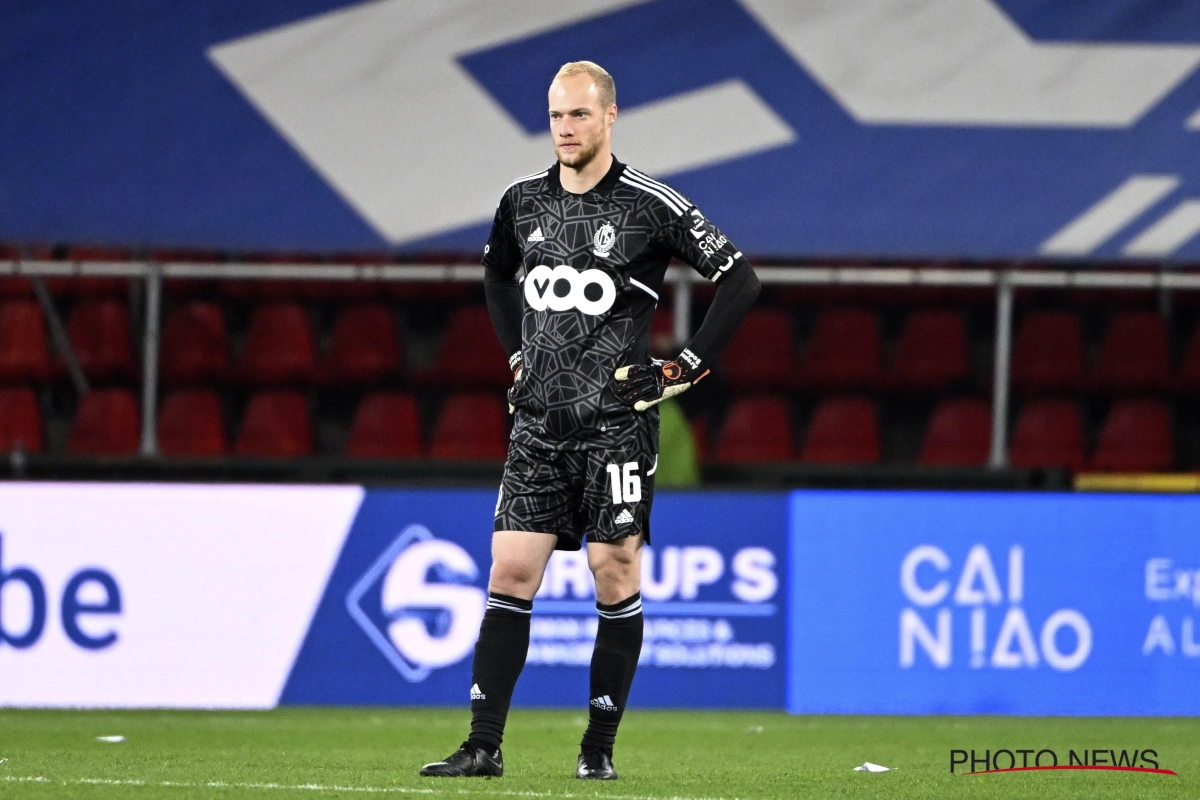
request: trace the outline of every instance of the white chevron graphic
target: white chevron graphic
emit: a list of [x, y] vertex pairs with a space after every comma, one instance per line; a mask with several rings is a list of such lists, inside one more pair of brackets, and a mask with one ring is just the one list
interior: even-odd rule
[[1200, 47], [1185, 45], [1068, 43], [1036, 43], [990, 0], [740, 0], [767, 30], [860, 122], [888, 124], [1123, 127], [1131, 125], [1200, 64]]
[[[308, 161], [384, 238], [395, 244], [490, 219], [501, 192], [514, 177], [540, 170], [554, 161], [549, 134], [527, 135], [455, 60], [457, 56], [549, 30], [635, 4], [629, 0], [524, 0], [519, 3], [496, 3], [491, 0], [441, 0], [436, 3], [382, 0], [353, 6], [213, 47], [207, 53], [220, 70]], [[753, 90], [737, 79], [622, 112], [614, 130], [614, 150], [624, 161], [661, 176], [789, 144], [796, 134]]]
[[[1080, 257], [1088, 255], [1134, 223], [1137, 219], [1175, 191], [1183, 183], [1177, 175], [1135, 175], [1128, 179], [1049, 238], [1039, 248], [1039, 254], [1050, 256]], [[1184, 199], [1129, 241], [1122, 249], [1122, 255], [1141, 258], [1169, 257], [1200, 234], [1200, 199]]]
[[[355, 5], [212, 47], [208, 57], [315, 170], [385, 239], [396, 244], [490, 219], [500, 193], [512, 178], [544, 168], [553, 158], [548, 134], [527, 135], [457, 62], [456, 57], [635, 5], [640, 0], [531, 0], [503, 4], [485, 0], [442, 0], [436, 3], [380, 0]], [[1131, 126], [1200, 64], [1200, 46], [1152, 44], [1042, 43], [1033, 40], [990, 0], [739, 0], [856, 121], [867, 124], [1097, 127]], [[748, 85], [735, 79], [622, 112], [614, 132], [614, 150], [626, 161], [663, 176], [790, 144], [797, 135]], [[1153, 241], [1160, 247], [1184, 230], [1192, 212], [1186, 212]], [[1184, 125], [1189, 130], [1200, 129], [1199, 110]], [[1042, 252], [1067, 253], [1049, 239]]]

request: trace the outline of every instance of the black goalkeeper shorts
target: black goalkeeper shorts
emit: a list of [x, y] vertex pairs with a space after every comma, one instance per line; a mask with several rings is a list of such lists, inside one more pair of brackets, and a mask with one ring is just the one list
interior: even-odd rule
[[552, 450], [511, 442], [495, 512], [494, 529], [557, 534], [556, 550], [580, 550], [585, 536], [591, 542], [612, 542], [643, 532], [647, 544], [650, 538], [649, 523], [657, 461], [656, 444], [648, 433], [621, 449], [586, 450], [582, 451]]

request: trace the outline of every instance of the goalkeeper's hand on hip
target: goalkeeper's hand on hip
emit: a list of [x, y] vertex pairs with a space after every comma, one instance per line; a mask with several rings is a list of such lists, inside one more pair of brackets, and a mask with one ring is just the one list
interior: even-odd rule
[[618, 398], [627, 405], [631, 405], [637, 411], [644, 411], [664, 400], [682, 393], [708, 374], [709, 370], [700, 368], [700, 360], [686, 349], [678, 361], [653, 360], [649, 365], [632, 365], [620, 367], [615, 372], [614, 390]]
[[506, 396], [508, 411], [511, 415], [515, 413], [517, 399], [519, 393], [523, 387], [521, 382], [523, 375], [523, 355], [522, 351], [518, 351], [509, 358], [509, 366], [513, 373], [513, 383], [507, 391]]

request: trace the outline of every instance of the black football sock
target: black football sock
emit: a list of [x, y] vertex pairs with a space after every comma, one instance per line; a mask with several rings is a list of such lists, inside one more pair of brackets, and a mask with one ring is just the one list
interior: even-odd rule
[[490, 592], [487, 606], [474, 652], [471, 693], [472, 724], [469, 742], [493, 750], [500, 748], [508, 711], [516, 682], [525, 663], [529, 645], [532, 601]]
[[611, 752], [640, 656], [643, 638], [643, 618], [640, 592], [623, 601], [610, 605], [597, 603], [599, 622], [591, 665], [590, 688], [589, 724], [583, 736], [581, 747], [597, 748]]

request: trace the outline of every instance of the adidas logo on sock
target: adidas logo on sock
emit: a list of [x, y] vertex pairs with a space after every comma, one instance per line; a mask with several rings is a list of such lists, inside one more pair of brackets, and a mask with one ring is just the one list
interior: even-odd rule
[[479, 688], [478, 684], [474, 684], [471, 688], [470, 695], [470, 700], [485, 700], [486, 696]]
[[545, 238], [539, 225], [530, 235], [527, 240], [527, 242], [543, 242]]
[[614, 519], [614, 524], [621, 525], [630, 524], [634, 522], [634, 518], [629, 509], [623, 509], [621, 513]]
[[600, 697], [594, 698], [590, 701], [590, 705], [606, 711], [616, 711], [618, 710], [608, 694]]

